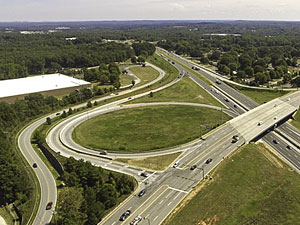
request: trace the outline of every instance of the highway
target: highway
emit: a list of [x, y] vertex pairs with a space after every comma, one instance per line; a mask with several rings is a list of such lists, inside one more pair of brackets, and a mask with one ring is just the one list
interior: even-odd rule
[[[280, 133], [280, 136], [276, 135], [271, 131], [275, 129], [270, 129], [270, 132], [266, 134], [261, 139], [271, 147], [274, 148], [276, 153], [285, 161], [300, 173], [299, 161], [294, 159], [300, 157], [299, 147], [300, 149], [300, 131], [287, 122], [285, 122], [276, 127], [276, 133]], [[200, 71], [195, 71], [202, 75], [211, 82], [213, 88], [215, 88], [219, 93], [223, 93], [227, 98], [233, 104], [238, 108], [237, 112], [241, 114], [252, 109], [257, 108], [258, 104], [249, 98], [245, 96], [224, 82], [216, 83], [217, 79], [222, 79], [222, 77], [212, 73], [207, 70], [200, 68]], [[159, 48], [159, 52], [163, 53], [169, 57], [172, 57], [181, 63], [190, 68], [193, 66], [200, 66], [196, 64], [177, 55], [173, 53], [167, 52], [166, 50]], [[293, 154], [285, 154], [288, 145], [292, 146]], [[278, 144], [270, 144], [275, 140], [280, 138], [281, 140]], [[284, 96], [283, 98], [286, 102], [289, 98], [289, 96]], [[298, 155], [296, 157], [289, 157], [294, 154]], [[299, 107], [297, 101], [294, 106]], [[283, 148], [285, 151], [282, 151]]]
[[[77, 126], [76, 120], [83, 121], [97, 115], [101, 111], [105, 113], [133, 106], [121, 105], [131, 100], [149, 94], [149, 92], [122, 99], [66, 120], [61, 125], [60, 130], [53, 131], [56, 127], [50, 132], [47, 138], [47, 142], [52, 149], [63, 156], [91, 161], [93, 165], [128, 174], [133, 176], [138, 180], [140, 184], [135, 194], [130, 197], [118, 207], [101, 222], [101, 224], [128, 224], [135, 216], [140, 215], [143, 220], [138, 224], [160, 224], [164, 219], [201, 180], [215, 167], [225, 158], [242, 145], [254, 139], [259, 134], [272, 128], [277, 121], [283, 120], [289, 115], [298, 109], [297, 107], [300, 102], [299, 93], [289, 96], [290, 100], [284, 99], [277, 99], [272, 102], [265, 104], [248, 112], [245, 108], [249, 104], [248, 99], [244, 96], [242, 102], [236, 101], [232, 101], [234, 91], [227, 87], [223, 82], [221, 85], [209, 85], [201, 80], [196, 76], [187, 71], [179, 65], [175, 64], [181, 75], [176, 79], [168, 84], [151, 92], [159, 91], [172, 85], [179, 81], [184, 76], [188, 76], [231, 110], [231, 115], [236, 118], [207, 135], [205, 140], [200, 140], [182, 147], [183, 154], [178, 158], [179, 166], [175, 168], [169, 168], [163, 172], [146, 171], [150, 175], [147, 179], [138, 175], [144, 170], [135, 167], [126, 165], [107, 159], [95, 152], [79, 151], [71, 146], [70, 133], [74, 125], [68, 125], [71, 121], [75, 121], [74, 126]], [[42, 205], [49, 200], [53, 201], [55, 206], [56, 201], [56, 185], [51, 183], [52, 175], [47, 173], [48, 168], [44, 168], [43, 163], [38, 156], [33, 154], [34, 150], [29, 150], [30, 154], [26, 153], [29, 148], [21, 144], [30, 141], [30, 135], [37, 126], [45, 121], [45, 117], [25, 129], [19, 137], [19, 145], [24, 155], [30, 163], [37, 162], [38, 166], [36, 173], [41, 184], [41, 186], [45, 185], [48, 189], [42, 188], [43, 201], [40, 205], [38, 215], [34, 224], [47, 224], [50, 220], [52, 216], [52, 211], [46, 211]], [[285, 151], [286, 143], [277, 136], [271, 136], [277, 134], [269, 133], [270, 137], [265, 136], [264, 140], [278, 151], [279, 145], [282, 150], [282, 154], [287, 155]], [[124, 222], [119, 221], [121, 214], [127, 210], [128, 208], [133, 212], [129, 218]], [[296, 162], [298, 152], [291, 150], [288, 162]], [[144, 196], [138, 198], [137, 193], [144, 188], [147, 190]], [[232, 139], [233, 135], [239, 135], [239, 140], [232, 144]], [[121, 91], [119, 95], [126, 94], [137, 89]], [[213, 158], [212, 162], [207, 164], [205, 163], [208, 158]], [[191, 165], [197, 165], [196, 170], [190, 170]], [[258, 126], [258, 121], [264, 121], [263, 126]], [[275, 138], [279, 140], [278, 144], [274, 143]], [[157, 68], [160, 72], [160, 79], [162, 74], [161, 70]], [[106, 99], [113, 97], [107, 95]], [[215, 83], [215, 79], [210, 80]], [[45, 179], [42, 180], [43, 175]], [[51, 192], [53, 188], [55, 191]]]
[[[53, 215], [57, 199], [57, 190], [55, 181], [53, 175], [44, 163], [36, 153], [32, 147], [30, 138], [35, 129], [45, 122], [47, 117], [53, 118], [57, 115], [55, 113], [45, 116], [34, 122], [25, 127], [20, 134], [18, 138], [18, 145], [21, 152], [31, 167], [35, 163], [37, 164], [37, 168], [32, 168], [38, 180], [41, 191], [41, 198], [40, 202], [35, 202], [35, 208], [37, 208], [37, 213], [33, 219], [33, 225], [42, 225], [47, 224], [50, 222]], [[151, 66], [159, 72], [159, 76], [154, 80], [146, 84], [127, 90], [122, 91], [118, 93], [119, 96], [127, 94], [141, 89], [158, 82], [165, 76], [165, 72], [159, 68], [151, 64], [147, 63], [147, 65]], [[107, 96], [95, 100], [100, 100], [104, 101], [115, 97], [115, 93], [111, 95]], [[46, 210], [46, 204], [52, 200], [53, 204], [51, 210]], [[179, 81], [179, 78], [169, 83], [170, 86]], [[87, 105], [84, 103], [72, 108], [77, 108], [82, 107]], [[87, 160], [92, 161], [96, 159], [89, 159], [88, 156], [85, 156]], [[128, 172], [129, 175], [134, 173]], [[34, 215], [30, 216], [33, 217]], [[126, 173], [126, 171], [123, 172]]]

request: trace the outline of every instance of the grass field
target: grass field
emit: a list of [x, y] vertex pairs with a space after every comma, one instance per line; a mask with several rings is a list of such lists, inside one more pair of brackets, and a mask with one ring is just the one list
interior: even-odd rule
[[148, 83], [155, 79], [159, 76], [159, 72], [153, 68], [149, 66], [144, 67], [140, 66], [134, 66], [136, 67], [132, 67], [128, 69], [142, 81], [138, 84], [135, 86], [140, 86], [146, 83]]
[[132, 165], [143, 168], [153, 170], [160, 171], [165, 169], [170, 166], [170, 164], [174, 162], [179, 156], [181, 153], [180, 151], [179, 153], [167, 154], [167, 155], [151, 157], [144, 158], [126, 159], [116, 159], [116, 161], [122, 162], [127, 164]]
[[238, 225], [242, 224], [271, 225], [283, 225], [288, 224], [295, 225], [300, 224], [300, 193], [299, 189], [300, 185], [300, 176], [286, 165], [262, 145], [251, 144], [244, 147], [237, 153], [230, 158], [225, 160], [212, 174], [213, 180], [206, 180], [202, 187], [198, 186], [198, 191], [193, 198], [182, 203], [182, 207], [162, 224], [166, 225], [179, 225], [183, 224], [194, 225], [199, 224]]
[[300, 113], [299, 108], [295, 116], [293, 117], [296, 119], [291, 122], [292, 124], [293, 125], [299, 129], [300, 129]]
[[220, 123], [223, 116], [223, 122], [231, 117], [219, 111], [206, 108], [183, 106], [158, 106], [156, 107], [146, 107], [122, 110], [99, 116], [91, 119], [77, 127], [72, 135], [74, 140], [79, 144], [94, 149], [103, 149], [124, 152], [142, 152], [176, 146], [194, 140], [207, 131], [200, 130], [200, 125], [208, 125], [213, 127]]
[[126, 86], [132, 84], [132, 79], [129, 75], [123, 74], [121, 74], [120, 77], [120, 82], [121, 86]]
[[255, 89], [243, 87], [236, 85], [230, 84], [230, 86], [231, 86], [238, 90], [243, 94], [247, 96], [251, 99], [259, 104], [263, 104], [264, 103], [272, 100], [276, 98], [281, 97], [291, 92], [287, 91], [281, 90], [267, 90]]
[[130, 102], [130, 103], [151, 102], [164, 102], [169, 101], [186, 102], [190, 102], [206, 104], [219, 106], [222, 107], [222, 104], [215, 99], [209, 94], [189, 78], [187, 76], [179, 81], [179, 82], [172, 86], [168, 88], [153, 94], [153, 98], [148, 95]]

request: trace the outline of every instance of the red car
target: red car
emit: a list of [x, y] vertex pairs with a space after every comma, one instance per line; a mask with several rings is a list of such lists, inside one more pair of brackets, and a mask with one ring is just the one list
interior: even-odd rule
[[46, 210], [50, 210], [52, 208], [53, 202], [51, 201], [52, 202], [48, 202], [46, 208]]

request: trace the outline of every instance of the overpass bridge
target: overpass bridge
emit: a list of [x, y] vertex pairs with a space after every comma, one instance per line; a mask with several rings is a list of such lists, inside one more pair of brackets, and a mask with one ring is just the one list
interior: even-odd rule
[[246, 143], [248, 143], [269, 130], [277, 127], [278, 123], [286, 120], [292, 116], [298, 109], [300, 104], [300, 92], [296, 92], [284, 97], [275, 99], [269, 102], [259, 106], [233, 119], [228, 122], [244, 139]]

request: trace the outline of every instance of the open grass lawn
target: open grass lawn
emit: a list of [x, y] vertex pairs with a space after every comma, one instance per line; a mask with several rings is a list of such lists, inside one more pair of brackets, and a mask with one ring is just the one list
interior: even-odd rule
[[[228, 115], [216, 110], [205, 108], [185, 106], [158, 106], [156, 107], [146, 107], [122, 110], [99, 116], [86, 121], [76, 128], [72, 135], [74, 140], [81, 145], [95, 149], [103, 149], [124, 152], [142, 152], [176, 146], [194, 140], [200, 136], [200, 125], [205, 125], [216, 126], [220, 121], [223, 115], [223, 122], [230, 119]], [[203, 135], [203, 128], [201, 131]]]
[[128, 69], [142, 81], [136, 86], [140, 86], [146, 83], [148, 83], [152, 81], [158, 77], [159, 76], [159, 72], [153, 68], [149, 66], [144, 67], [140, 66], [134, 66], [136, 67], [132, 67]]
[[132, 78], [128, 75], [125, 74], [121, 74], [120, 77], [120, 82], [121, 86], [124, 86], [132, 84]]
[[212, 174], [213, 180], [207, 180], [202, 189], [188, 202], [182, 203], [186, 205], [179, 210], [165, 221], [163, 225], [180, 225], [184, 224], [191, 225], [202, 224], [235, 225], [245, 224], [268, 225], [283, 225], [287, 224], [294, 225], [300, 224], [300, 176], [296, 172], [292, 172], [284, 163], [271, 153], [261, 144], [257, 145], [251, 144], [244, 147], [237, 153], [230, 158], [225, 160]]
[[300, 129], [300, 113], [299, 109], [294, 117], [296, 119], [291, 122], [292, 124], [293, 125], [299, 129]]
[[153, 98], [148, 95], [130, 102], [130, 103], [161, 102], [173, 101], [174, 102], [189, 102], [206, 104], [219, 106], [222, 107], [222, 104], [219, 102], [199, 86], [189, 78], [187, 76], [179, 81], [179, 82], [172, 86], [168, 88], [158, 92], [153, 93]]
[[251, 99], [259, 104], [263, 104], [264, 103], [272, 100], [276, 98], [281, 97], [289, 93], [290, 93], [290, 91], [278, 90], [267, 90], [255, 89], [243, 87], [236, 85], [230, 84], [230, 86], [231, 86], [238, 90], [243, 94], [247, 96]]
[[159, 171], [163, 170], [170, 166], [179, 156], [182, 153], [180, 152], [178, 153], [176, 153], [159, 156], [143, 158], [125, 159], [116, 159], [116, 161], [122, 162], [127, 164], [132, 165], [139, 167], [141, 167], [147, 169]]

